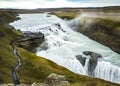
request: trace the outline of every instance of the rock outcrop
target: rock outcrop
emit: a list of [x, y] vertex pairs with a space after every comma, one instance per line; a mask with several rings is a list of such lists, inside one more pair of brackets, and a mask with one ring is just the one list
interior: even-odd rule
[[50, 86], [69, 86], [68, 80], [67, 82], [65, 76], [61, 75], [58, 75], [54, 73], [53, 73], [49, 75], [44, 82], [44, 83], [49, 85]]
[[25, 32], [23, 38], [19, 40], [18, 41], [18, 45], [21, 47], [33, 52], [35, 52], [37, 47], [43, 42], [44, 42], [45, 38], [44, 40], [44, 34], [43, 34], [40, 32], [36, 33], [32, 32]]
[[81, 56], [82, 55], [78, 55], [76, 56], [77, 60], [79, 60], [82, 65], [85, 66], [86, 58]]
[[94, 52], [88, 51], [84, 51], [83, 54], [88, 55], [90, 55], [90, 58], [88, 67], [89, 75], [93, 76], [92, 73], [95, 69], [97, 65], [98, 59], [99, 58], [103, 57], [99, 54]]
[[88, 51], [84, 51], [83, 54], [88, 55], [90, 55], [92, 59], [96, 60], [98, 58], [102, 57], [101, 54], [96, 53], [94, 52]]

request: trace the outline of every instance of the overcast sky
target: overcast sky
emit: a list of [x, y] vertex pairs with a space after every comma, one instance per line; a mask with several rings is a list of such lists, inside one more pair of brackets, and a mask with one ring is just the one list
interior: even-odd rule
[[22, 8], [26, 9], [30, 9], [41, 8], [51, 8], [66, 7], [94, 7], [109, 6], [117, 6], [119, 5], [120, 7], [120, 0], [0, 0], [0, 8], [17, 8], [24, 9]]

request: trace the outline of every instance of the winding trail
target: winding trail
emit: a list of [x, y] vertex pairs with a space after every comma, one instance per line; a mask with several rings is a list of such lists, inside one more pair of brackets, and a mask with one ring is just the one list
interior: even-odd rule
[[21, 58], [18, 53], [17, 49], [14, 45], [15, 40], [12, 40], [10, 44], [12, 46], [14, 54], [17, 58], [18, 59], [18, 63], [12, 71], [13, 80], [15, 85], [21, 84], [20, 83], [20, 82], [16, 73], [17, 71], [21, 66], [22, 65]]

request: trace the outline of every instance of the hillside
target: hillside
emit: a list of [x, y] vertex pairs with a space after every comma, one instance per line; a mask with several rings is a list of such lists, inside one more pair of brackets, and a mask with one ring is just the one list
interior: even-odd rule
[[[19, 78], [21, 83], [30, 84], [32, 84], [34, 82], [43, 82], [46, 78], [46, 77], [52, 73], [60, 74], [61, 75], [65, 75], [67, 79], [71, 84], [73, 86], [119, 86], [119, 85], [108, 82], [100, 79], [96, 79], [90, 78], [86, 76], [79, 75], [72, 72], [67, 69], [56, 64], [49, 60], [45, 59], [41, 57], [36, 56], [35, 54], [25, 49], [21, 48], [16, 45], [19, 54], [22, 58], [22, 63], [23, 63], [21, 68], [19, 69], [18, 74]], [[5, 14], [7, 14], [8, 15], [4, 15], [4, 13], [5, 12], [0, 12], [0, 15], [4, 16], [5, 16], [4, 18], [2, 17], [0, 17], [1, 19], [2, 21], [0, 23], [0, 84], [7, 83], [13, 83], [12, 78], [11, 72], [14, 67], [17, 63], [17, 60], [13, 53], [13, 50], [11, 46], [10, 45], [11, 40], [16, 39], [22, 38], [20, 37], [24, 35], [18, 31], [15, 30], [12, 26], [8, 25], [8, 23], [18, 18], [14, 15], [6, 11]], [[18, 41], [17, 45], [19, 43]], [[3, 18], [3, 20], [2, 19]]]
[[114, 51], [118, 53], [120, 53], [120, 23], [119, 18], [115, 19], [117, 18], [111, 19], [113, 18], [109, 19], [111, 18], [103, 18], [105, 17], [101, 18], [96, 18], [96, 17], [94, 18], [88, 17], [84, 17], [80, 19], [79, 22], [78, 26], [76, 27], [78, 32], [80, 32], [86, 35], [92, 39], [97, 41], [102, 44], [107, 46], [113, 50]]

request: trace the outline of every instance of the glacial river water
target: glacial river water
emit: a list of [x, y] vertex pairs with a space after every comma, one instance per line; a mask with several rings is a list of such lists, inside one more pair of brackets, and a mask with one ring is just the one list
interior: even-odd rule
[[[93, 75], [95, 75], [90, 77], [97, 77], [102, 79], [120, 84], [120, 55], [112, 51], [112, 50], [105, 46], [95, 41], [90, 39], [86, 36], [71, 29], [66, 23], [66, 21], [64, 21], [61, 19], [53, 15], [52, 15], [48, 17], [47, 14], [20, 14], [20, 16], [21, 20], [16, 21], [12, 23], [9, 24], [13, 26], [17, 29], [19, 29], [23, 32], [25, 31], [38, 32], [42, 32], [45, 36], [45, 42], [40, 45], [37, 49], [36, 55], [41, 56], [50, 60], [62, 66], [63, 66], [72, 71], [79, 74], [90, 76], [88, 73], [88, 62], [90, 58], [88, 55], [87, 58], [84, 68], [81, 64], [76, 58], [77, 55], [81, 55], [84, 56], [83, 53], [83, 51], [90, 51], [98, 53], [102, 55], [102, 58], [99, 58], [98, 61], [97, 65], [93, 72]], [[60, 23], [60, 27], [56, 24]]]

